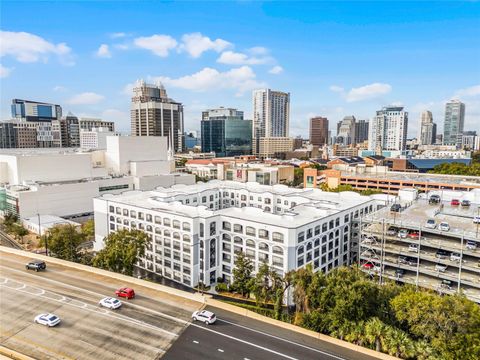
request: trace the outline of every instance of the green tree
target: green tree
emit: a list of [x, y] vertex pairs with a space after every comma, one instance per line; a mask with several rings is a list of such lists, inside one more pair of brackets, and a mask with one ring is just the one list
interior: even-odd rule
[[13, 227], [18, 221], [18, 216], [15, 214], [11, 213], [7, 213], [4, 217], [3, 224], [4, 225], [6, 230], [8, 233], [12, 233], [13, 231]]
[[51, 227], [41, 238], [40, 245], [45, 246], [46, 241], [48, 244], [48, 248], [49, 254], [61, 259], [69, 261], [78, 262], [80, 261], [81, 257], [78, 246], [84, 242], [85, 238], [82, 232], [78, 230], [76, 226], [69, 224], [62, 224]]
[[23, 243], [23, 237], [29, 234], [29, 232], [23, 225], [16, 223], [14, 223], [11, 227], [11, 232], [14, 234], [15, 238]]
[[93, 240], [93, 239], [95, 235], [94, 220], [92, 219], [90, 219], [83, 224], [81, 228], [82, 232], [87, 240]]
[[144, 256], [146, 246], [149, 241], [149, 237], [143, 232], [139, 230], [130, 230], [124, 229], [110, 234], [104, 239], [105, 247], [97, 253], [93, 260], [93, 266], [128, 275], [133, 275], [134, 266], [137, 262], [139, 258]]
[[264, 261], [260, 267], [252, 283], [252, 291], [255, 297], [257, 304], [265, 305], [272, 302], [277, 306], [280, 305], [280, 309], [275, 310], [281, 312], [281, 308], [286, 282], [281, 276]]
[[253, 262], [242, 252], [239, 252], [235, 260], [234, 267], [232, 272], [233, 278], [232, 288], [246, 298], [250, 294], [252, 283]]
[[386, 334], [386, 327], [384, 323], [380, 319], [376, 317], [371, 317], [365, 324], [365, 337], [368, 342], [372, 345], [377, 352], [382, 351], [382, 343], [384, 342]]

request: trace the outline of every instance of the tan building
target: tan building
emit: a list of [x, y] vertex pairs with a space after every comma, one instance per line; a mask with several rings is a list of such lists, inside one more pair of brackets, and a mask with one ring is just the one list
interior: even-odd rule
[[265, 158], [278, 157], [283, 158], [287, 152], [292, 152], [293, 148], [294, 139], [287, 137], [263, 137], [253, 144], [253, 152], [260, 158]]
[[329, 123], [327, 118], [321, 117], [314, 117], [310, 119], [310, 144], [317, 146], [322, 146], [328, 143], [328, 133]]

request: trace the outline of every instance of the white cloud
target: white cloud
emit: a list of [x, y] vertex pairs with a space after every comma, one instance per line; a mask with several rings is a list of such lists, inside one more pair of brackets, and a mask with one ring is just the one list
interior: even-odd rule
[[114, 39], [117, 38], [122, 38], [127, 36], [127, 34], [123, 32], [114, 32], [116, 33], [112, 33], [111, 32], [110, 37]]
[[271, 62], [273, 59], [270, 57], [250, 57], [244, 53], [240, 53], [231, 51], [226, 51], [221, 53], [220, 57], [217, 60], [218, 63], [234, 65], [252, 65], [265, 64]]
[[96, 56], [102, 58], [111, 58], [112, 55], [109, 48], [109, 45], [105, 44], [101, 44], [96, 53]]
[[232, 89], [237, 91], [236, 95], [239, 96], [245, 92], [257, 88], [266, 86], [265, 84], [257, 80], [255, 72], [248, 66], [244, 66], [232, 69], [224, 72], [220, 72], [215, 69], [207, 67], [191, 75], [188, 75], [175, 79], [167, 77], [158, 77], [154, 79], [162, 82], [166, 85], [194, 91], [203, 92], [211, 90]]
[[186, 34], [182, 36], [182, 43], [179, 48], [179, 51], [185, 51], [190, 54], [193, 58], [197, 58], [201, 56], [203, 52], [210, 50], [220, 52], [227, 48], [231, 47], [233, 45], [231, 43], [222, 39], [211, 40], [210, 38], [201, 34], [202, 33], [194, 33]]
[[270, 74], [276, 74], [274, 75], [282, 73], [285, 70], [280, 66], [279, 65], [272, 67], [269, 71]]
[[64, 86], [58, 85], [54, 87], [53, 90], [55, 92], [63, 92], [67, 90]]
[[177, 41], [172, 37], [168, 35], [160, 35], [156, 34], [149, 37], [139, 37], [134, 39], [134, 43], [137, 47], [145, 49], [152, 51], [156, 55], [162, 57], [166, 57], [169, 55], [169, 51], [177, 47]]
[[49, 42], [41, 37], [27, 32], [20, 32], [0, 31], [0, 56], [11, 56], [20, 62], [27, 63], [36, 62], [40, 60], [46, 62], [51, 54], [56, 55], [64, 65], [74, 65], [70, 48], [64, 43], [60, 43], [56, 44]]
[[74, 96], [67, 100], [67, 103], [71, 105], [87, 105], [96, 104], [100, 102], [105, 98], [103, 95], [97, 94], [93, 92], [83, 92], [85, 93], [78, 94]]
[[466, 88], [457, 90], [454, 96], [455, 97], [461, 97], [459, 98], [468, 97], [474, 97], [480, 95], [480, 85], [477, 85]]
[[248, 48], [248, 52], [253, 55], [264, 55], [268, 54], [268, 49], [264, 47], [258, 46], [254, 47], [253, 47], [249, 49]]
[[1, 63], [0, 65], [0, 78], [4, 78], [8, 77], [13, 69], [11, 68], [4, 67]]
[[332, 85], [329, 89], [333, 92], [339, 93], [347, 102], [354, 102], [372, 99], [377, 98], [382, 95], [390, 93], [392, 89], [391, 85], [383, 83], [373, 83], [371, 84], [356, 88], [353, 88], [347, 92], [344, 88], [337, 85]]
[[120, 50], [127, 50], [129, 49], [129, 45], [128, 44], [124, 44], [120, 43], [118, 44], [114, 44], [113, 47]]
[[344, 92], [344, 88], [336, 85], [333, 85], [328, 88], [333, 92], [343, 93]]

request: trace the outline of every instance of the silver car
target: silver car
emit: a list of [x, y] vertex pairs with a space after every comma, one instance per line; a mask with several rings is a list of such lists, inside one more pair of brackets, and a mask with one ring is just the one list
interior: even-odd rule
[[61, 320], [60, 319], [59, 317], [52, 313], [43, 313], [45, 314], [40, 314], [35, 317], [34, 320], [35, 323], [43, 325], [50, 327], [53, 327], [59, 324]]

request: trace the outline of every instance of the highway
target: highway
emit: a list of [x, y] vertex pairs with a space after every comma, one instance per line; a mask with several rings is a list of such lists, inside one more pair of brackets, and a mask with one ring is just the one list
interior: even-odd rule
[[[113, 295], [116, 288], [129, 285], [108, 277], [47, 263], [47, 272], [37, 272], [24, 270], [27, 258], [0, 252], [0, 344], [36, 359], [156, 359], [160, 358], [173, 360], [196, 359], [239, 359], [243, 360], [266, 359], [324, 359], [328, 360], [351, 359], [369, 360], [374, 358], [332, 344], [262, 322], [243, 317], [220, 309], [206, 307], [217, 314], [217, 323], [209, 326], [190, 321], [191, 313], [202, 304], [147, 288], [130, 285], [135, 288], [137, 295], [135, 299], [123, 301], [123, 306], [117, 310], [107, 310], [98, 306], [98, 301], [103, 297]], [[63, 320], [56, 328], [49, 328], [33, 323], [33, 317], [44, 312], [53, 312]]]

